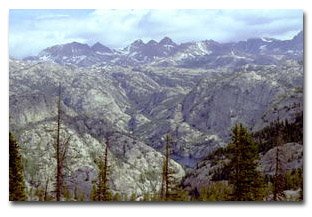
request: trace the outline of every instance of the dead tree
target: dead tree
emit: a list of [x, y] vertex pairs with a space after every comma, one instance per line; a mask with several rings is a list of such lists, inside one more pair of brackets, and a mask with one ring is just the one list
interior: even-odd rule
[[171, 136], [168, 134], [166, 137], [165, 155], [164, 160], [162, 174], [162, 180], [160, 196], [160, 200], [165, 201], [172, 200], [176, 200], [178, 196], [177, 185], [178, 183], [176, 177], [174, 177], [175, 171], [171, 166], [170, 163], [171, 145], [172, 141], [171, 140]]
[[60, 133], [61, 129], [61, 113], [62, 115], [61, 104], [62, 97], [61, 94], [61, 85], [59, 84], [58, 94], [57, 111], [57, 123], [56, 142], [55, 146], [56, 154], [56, 161], [57, 161], [55, 190], [56, 198], [57, 201], [60, 201], [64, 190], [64, 171], [66, 156], [69, 144], [71, 138], [70, 136], [61, 143]]

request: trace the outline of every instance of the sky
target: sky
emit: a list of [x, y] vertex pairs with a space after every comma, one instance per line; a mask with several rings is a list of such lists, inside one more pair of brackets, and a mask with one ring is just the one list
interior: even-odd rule
[[74, 41], [91, 45], [98, 42], [115, 49], [122, 48], [133, 42], [134, 40], [141, 39], [146, 42], [152, 39], [158, 41], [167, 36], [177, 43], [181, 43], [191, 41], [198, 41], [211, 39], [220, 42], [233, 42], [260, 37], [271, 37], [283, 40], [291, 39], [296, 34], [303, 29], [303, 10], [213, 10], [209, 9], [201, 10], [120, 10], [110, 10], [106, 9], [102, 10], [66, 9], [67, 10], [53, 9], [37, 9], [31, 10], [27, 9], [11, 9], [9, 13], [9, 48], [10, 56], [18, 59], [38, 54], [42, 50], [53, 45], [69, 43]]

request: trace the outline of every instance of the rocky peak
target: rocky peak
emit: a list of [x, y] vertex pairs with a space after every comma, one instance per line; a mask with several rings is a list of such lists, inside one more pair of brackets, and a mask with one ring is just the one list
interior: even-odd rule
[[152, 46], [157, 46], [158, 44], [155, 40], [151, 40], [145, 45]]
[[139, 39], [135, 41], [129, 46], [134, 47], [140, 47], [144, 45], [144, 42], [140, 39]]
[[295, 36], [294, 36], [292, 40], [298, 42], [302, 42], [303, 40], [303, 31], [301, 31]]
[[163, 38], [159, 43], [159, 44], [164, 45], [174, 45], [175, 47], [176, 43], [173, 42], [170, 38], [166, 36], [166, 37]]
[[70, 43], [61, 45], [57, 45], [52, 47], [50, 47], [42, 51], [39, 55], [44, 55], [49, 54], [49, 56], [68, 56], [85, 55], [89, 54], [91, 51], [90, 47], [86, 44], [84, 44], [76, 42], [74, 42]]
[[88, 50], [90, 49], [89, 45], [77, 42], [74, 42], [70, 43], [63, 45], [63, 48], [71, 48], [83, 50]]
[[109, 53], [112, 53], [111, 49], [110, 49], [99, 42], [95, 43], [91, 48], [94, 52]]

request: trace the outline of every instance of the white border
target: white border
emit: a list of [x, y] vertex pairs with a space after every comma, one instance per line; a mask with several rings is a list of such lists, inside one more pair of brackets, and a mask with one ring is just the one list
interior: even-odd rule
[[[279, 0], [275, 1], [269, 0], [254, 1], [246, 0], [237, 0], [229, 1], [219, 0], [215, 1], [185, 0], [176, 0], [172, 1], [166, 0], [149, 1], [145, 0], [125, 1], [116, 0], [112, 1], [100, 1], [90, 0], [86, 1], [70, 0], [27, 0], [23, 1], [11, 0], [9, 1], [1, 1], [0, 13], [1, 15], [1, 59], [0, 83], [1, 91], [1, 110], [0, 114], [1, 120], [1, 159], [1, 175], [0, 184], [1, 192], [0, 211], [2, 216], [17, 216], [21, 217], [34, 216], [82, 216], [86, 217], [93, 216], [175, 216], [197, 216], [201, 215], [206, 216], [257, 216], [308, 216], [312, 214], [311, 205], [311, 187], [309, 186], [311, 178], [311, 152], [312, 148], [309, 147], [311, 140], [311, 125], [311, 117], [309, 114], [311, 110], [311, 89], [308, 84], [312, 83], [311, 76], [308, 71], [308, 53], [312, 50], [308, 41], [311, 7], [308, 0]], [[305, 150], [304, 154], [305, 158], [305, 187], [304, 192], [305, 198], [305, 202], [300, 205], [285, 203], [287, 204], [255, 204], [251, 203], [237, 204], [229, 203], [191, 204], [167, 205], [161, 204], [157, 205], [153, 204], [123, 205], [124, 204], [112, 205], [98, 204], [74, 205], [42, 204], [38, 205], [33, 203], [20, 205], [13, 204], [8, 201], [8, 116], [8, 29], [9, 9], [16, 9], [18, 8], [22, 9], [47, 8], [143, 8], [188, 8], [243, 9], [304, 9], [305, 21], [305, 110], [304, 118], [305, 126]]]

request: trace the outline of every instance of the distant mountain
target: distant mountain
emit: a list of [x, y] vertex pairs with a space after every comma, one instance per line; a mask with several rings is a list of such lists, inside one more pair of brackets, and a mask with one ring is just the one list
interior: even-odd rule
[[73, 64], [79, 66], [86, 67], [98, 63], [103, 63], [111, 61], [114, 57], [114, 54], [112, 50], [98, 42], [91, 47], [89, 45], [76, 42], [73, 42], [68, 44], [58, 45], [47, 48], [40, 52], [37, 57], [31, 57], [25, 58], [25, 60], [38, 61], [46, 61], [53, 62], [57, 63], [61, 65]]
[[172, 41], [169, 37], [165, 37], [158, 42], [151, 40], [146, 43], [139, 39], [122, 49], [118, 50], [114, 50], [107, 47], [98, 42], [91, 46], [75, 42], [67, 44], [53, 46], [43, 50], [36, 57], [28, 57], [23, 60], [32, 61], [48, 61], [57, 63], [61, 65], [73, 64], [78, 66], [87, 67], [96, 64], [121, 65], [137, 65], [150, 63], [157, 66], [176, 66], [190, 68], [211, 68], [227, 66], [230, 67], [239, 67], [243, 65], [250, 64], [270, 65], [287, 60], [297, 60], [302, 59], [303, 53], [303, 33], [302, 31], [290, 40], [279, 40], [271, 38], [256, 38], [234, 43], [219, 43], [213, 40], [209, 40], [198, 42], [190, 42], [178, 44]]
[[114, 53], [112, 51], [112, 50], [98, 42], [96, 43], [91, 47], [92, 51], [93, 51], [98, 54], [101, 55], [105, 55]]

